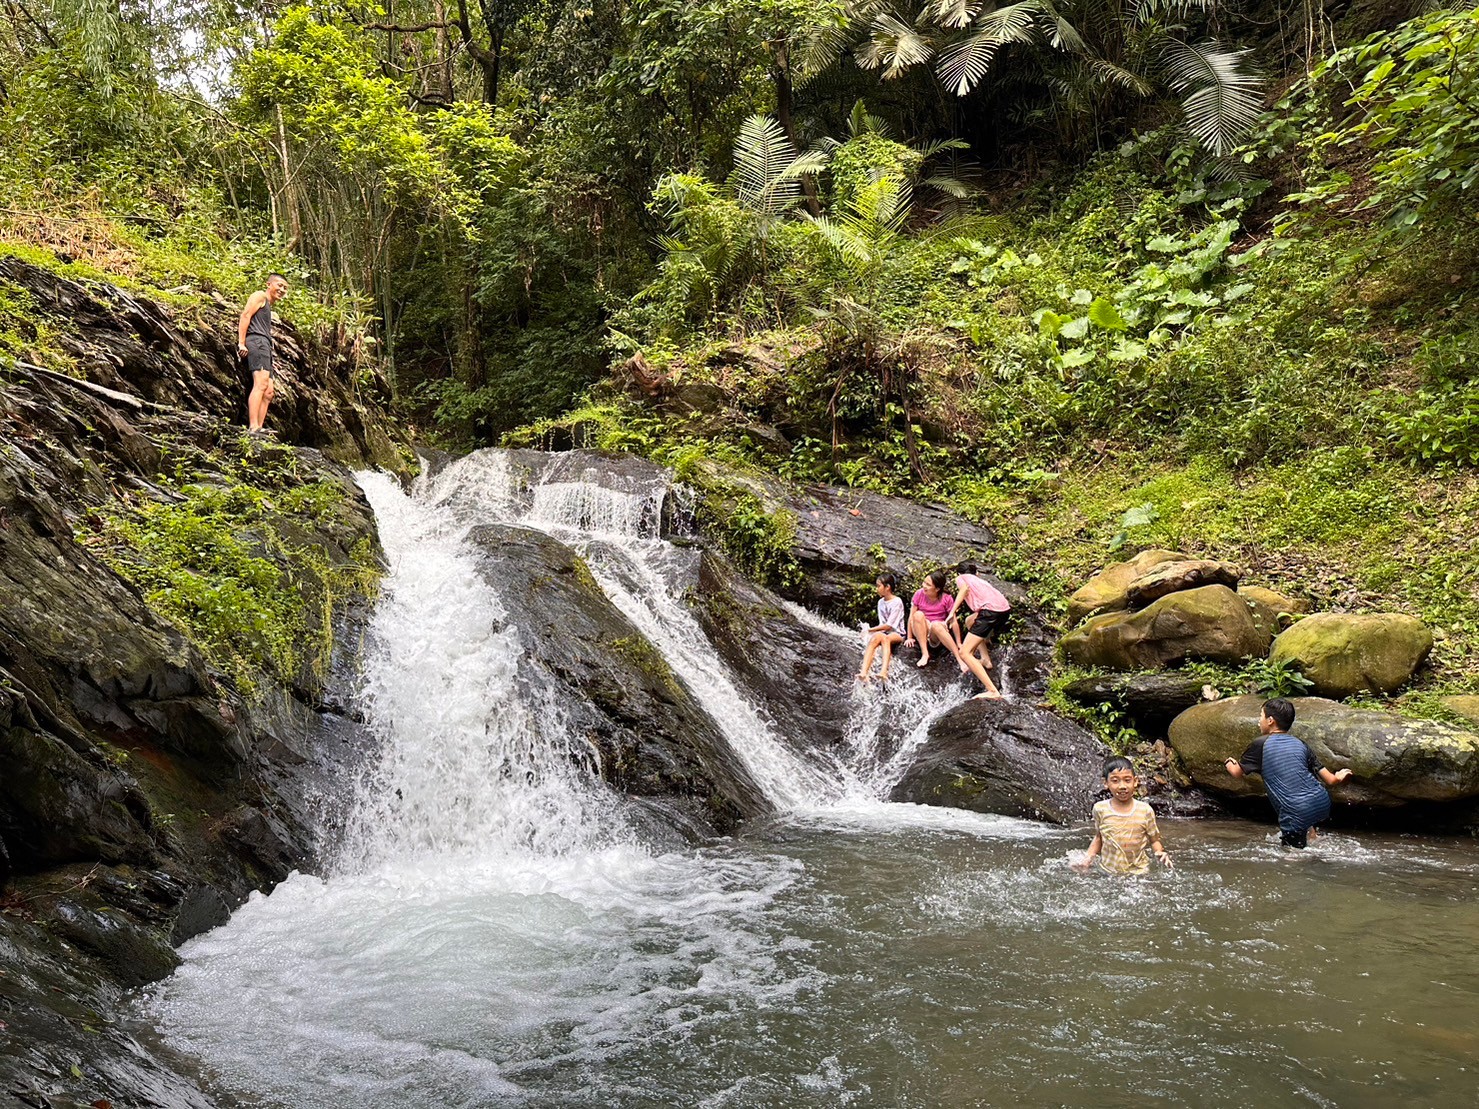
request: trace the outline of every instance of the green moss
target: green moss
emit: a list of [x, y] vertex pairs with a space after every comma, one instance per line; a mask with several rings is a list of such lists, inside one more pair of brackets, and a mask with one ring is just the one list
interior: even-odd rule
[[617, 637], [611, 640], [609, 646], [611, 650], [650, 677], [671, 688], [676, 688], [678, 684], [676, 678], [667, 662], [658, 650], [644, 637], [639, 635], [632, 637]]
[[181, 627], [208, 659], [245, 689], [254, 689], [258, 675], [271, 672], [289, 681], [321, 678], [332, 648], [333, 612], [348, 596], [372, 594], [381, 570], [367, 539], [359, 540], [349, 551], [332, 554], [319, 535], [341, 523], [348, 511], [348, 492], [337, 481], [300, 479], [296, 453], [290, 448], [241, 439], [227, 453], [188, 461], [188, 452], [176, 465], [195, 479], [179, 484], [167, 480], [158, 497], [133, 496], [119, 501], [78, 538], [92, 547], [116, 572], [139, 588], [151, 606]]

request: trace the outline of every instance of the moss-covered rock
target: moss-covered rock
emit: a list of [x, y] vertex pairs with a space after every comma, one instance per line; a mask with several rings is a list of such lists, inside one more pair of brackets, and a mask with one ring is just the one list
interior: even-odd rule
[[1247, 657], [1261, 657], [1268, 649], [1268, 639], [1255, 625], [1246, 605], [1226, 586], [1214, 585], [1170, 594], [1137, 613], [1117, 612], [1095, 616], [1063, 638], [1060, 645], [1065, 656], [1076, 664], [1118, 670], [1152, 670], [1189, 659], [1202, 659], [1234, 665]]
[[1238, 590], [1239, 594], [1248, 605], [1256, 626], [1271, 637], [1279, 634], [1295, 617], [1308, 613], [1310, 607], [1307, 601], [1285, 595], [1266, 587], [1241, 585]]
[[1177, 592], [1209, 585], [1223, 585], [1236, 588], [1241, 576], [1237, 567], [1230, 563], [1204, 559], [1189, 559], [1159, 564], [1133, 580], [1126, 591], [1128, 606], [1134, 609], [1142, 608], [1164, 596]]
[[[1339, 802], [1387, 808], [1418, 802], [1456, 802], [1479, 796], [1479, 735], [1436, 721], [1412, 720], [1319, 698], [1296, 698], [1293, 733], [1308, 744], [1325, 766], [1333, 770], [1351, 767], [1355, 777], [1332, 788], [1332, 796]], [[1262, 697], [1245, 696], [1194, 706], [1175, 719], [1170, 727], [1170, 741], [1188, 775], [1200, 787], [1229, 796], [1259, 796], [1264, 792], [1260, 777], [1236, 779], [1226, 773], [1224, 760], [1238, 757], [1257, 736]]]
[[1117, 611], [1127, 607], [1129, 586], [1137, 579], [1159, 565], [1187, 560], [1187, 554], [1161, 549], [1151, 549], [1140, 553], [1129, 560], [1108, 565], [1092, 577], [1068, 598], [1067, 616], [1071, 626], [1093, 614]]
[[1446, 710], [1479, 726], [1479, 695], [1450, 695], [1440, 698], [1440, 703]]
[[1340, 699], [1364, 692], [1391, 693], [1407, 682], [1433, 649], [1433, 634], [1418, 618], [1396, 613], [1358, 614], [1321, 613], [1304, 618], [1278, 636], [1270, 653], [1271, 660], [1294, 664], [1313, 684], [1313, 693]]

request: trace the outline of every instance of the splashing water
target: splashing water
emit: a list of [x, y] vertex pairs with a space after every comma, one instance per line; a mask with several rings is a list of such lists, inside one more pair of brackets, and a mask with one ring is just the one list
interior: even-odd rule
[[[369, 634], [363, 701], [379, 754], [355, 803], [346, 843], [327, 880], [297, 874], [182, 949], [183, 965], [145, 1005], [171, 1044], [194, 1057], [222, 1097], [285, 1109], [628, 1105], [779, 1106], [982, 1104], [1102, 1105], [1138, 1088], [1154, 1100], [1270, 1104], [1469, 1103], [1479, 1015], [1472, 899], [1479, 872], [1472, 846], [1335, 838], [1294, 866], [1245, 826], [1163, 826], [1181, 869], [1141, 883], [1077, 878], [1062, 862], [1086, 837], [1022, 821], [882, 802], [935, 718], [968, 693], [932, 694], [915, 673], [854, 695], [845, 750], [831, 755], [797, 752], [746, 697], [680, 600], [694, 554], [662, 540], [666, 482], [587, 469], [576, 454], [528, 466], [488, 451], [459, 461], [407, 498], [388, 477], [363, 475], [391, 565]], [[785, 818], [699, 850], [661, 853], [644, 845], [624, 801], [590, 772], [596, 756], [563, 724], [496, 592], [478, 577], [463, 535], [490, 520], [535, 526], [579, 548], [601, 584], [707, 707]], [[804, 611], [792, 614], [833, 635], [857, 636]]]

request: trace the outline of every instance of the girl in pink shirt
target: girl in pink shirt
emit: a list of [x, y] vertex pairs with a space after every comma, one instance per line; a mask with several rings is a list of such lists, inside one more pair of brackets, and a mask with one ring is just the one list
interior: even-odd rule
[[947, 650], [982, 682], [987, 690], [977, 697], [995, 699], [1001, 696], [975, 655], [965, 656], [958, 645], [947, 621], [955, 605], [955, 598], [944, 590], [947, 576], [941, 571], [932, 571], [912, 598], [912, 610], [909, 620], [909, 638], [905, 645], [911, 645], [918, 641], [922, 657], [917, 665], [923, 667], [929, 663], [931, 640]]
[[[989, 582], [977, 575], [975, 563], [964, 562], [959, 565], [956, 580], [958, 595], [950, 614], [950, 622], [953, 627], [956, 615], [964, 604], [969, 616], [962, 616], [963, 652], [969, 655], [980, 655], [985, 670], [993, 667], [989, 652], [989, 646], [1005, 627], [1010, 616], [1011, 606], [1004, 595]], [[967, 668], [963, 660], [960, 666], [963, 673]]]

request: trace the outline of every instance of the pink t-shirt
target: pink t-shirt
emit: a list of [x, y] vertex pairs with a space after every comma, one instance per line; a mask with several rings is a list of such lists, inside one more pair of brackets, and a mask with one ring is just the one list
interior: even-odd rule
[[932, 603], [928, 598], [925, 592], [921, 587], [912, 597], [912, 606], [914, 610], [923, 613], [929, 622], [944, 621], [949, 614], [954, 605], [954, 595], [942, 591], [938, 599]]
[[1012, 606], [1002, 593], [984, 579], [976, 575], [961, 574], [956, 577], [957, 588], [964, 592], [966, 605], [973, 611], [985, 610], [995, 612], [1009, 612]]

